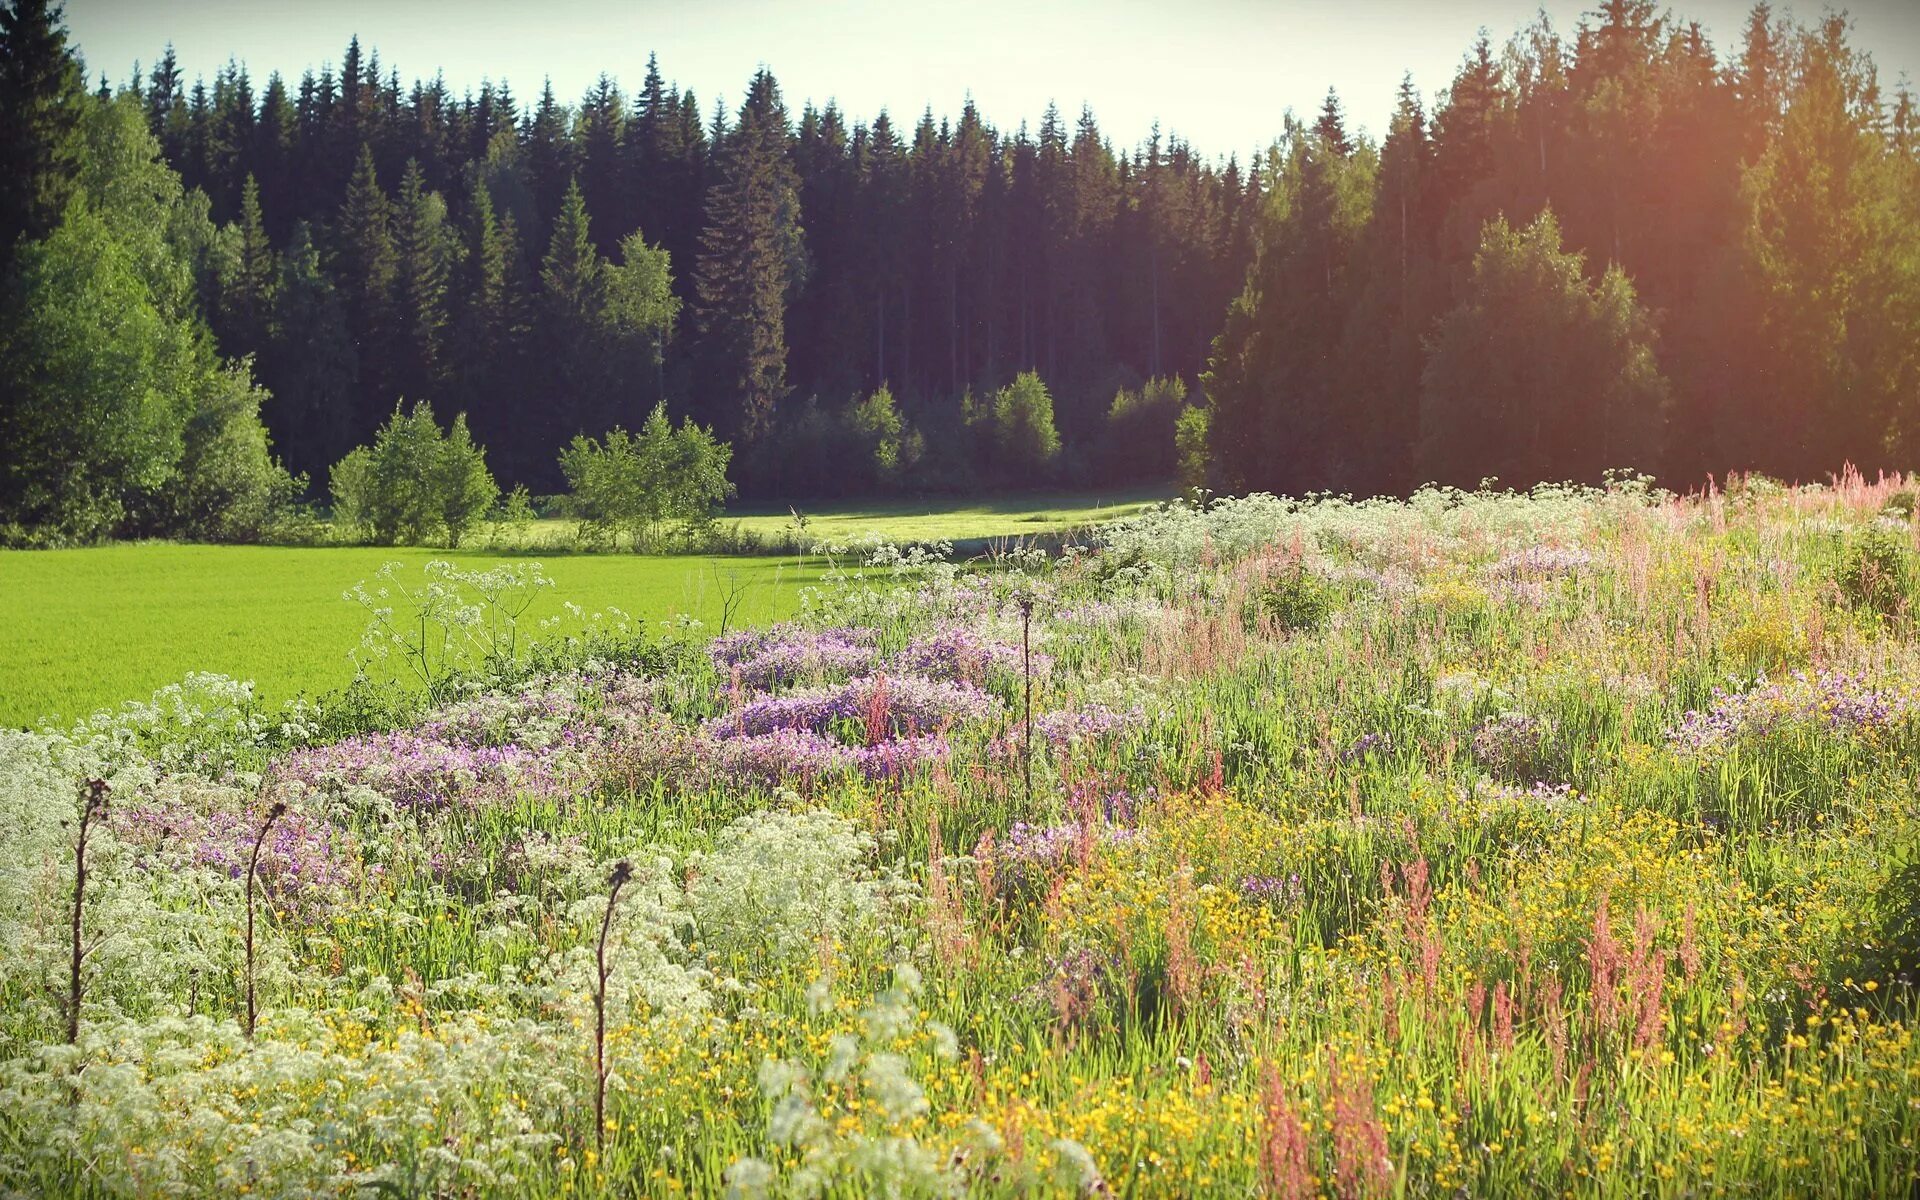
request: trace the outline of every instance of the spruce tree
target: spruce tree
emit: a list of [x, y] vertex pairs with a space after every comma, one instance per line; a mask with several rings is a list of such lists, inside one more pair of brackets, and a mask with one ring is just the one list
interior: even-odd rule
[[80, 65], [68, 46], [59, 8], [48, 0], [13, 0], [0, 10], [0, 122], [0, 269], [9, 262], [18, 240], [44, 237], [58, 222], [77, 181], [81, 148], [79, 128], [83, 108], [91, 102], [85, 92]]
[[263, 347], [268, 337], [278, 272], [276, 258], [268, 239], [256, 180], [249, 174], [243, 186], [232, 277], [228, 282], [222, 299], [225, 321], [225, 335], [246, 351], [257, 352]]
[[757, 74], [741, 107], [738, 121], [719, 148], [716, 180], [709, 192], [701, 253], [696, 270], [696, 313], [702, 341], [707, 408], [728, 438], [753, 442], [770, 430], [777, 403], [787, 394], [785, 320], [788, 291], [802, 268], [802, 249], [795, 175], [787, 156], [788, 118], [773, 76], [764, 70]]
[[574, 433], [601, 429], [602, 405], [608, 366], [601, 337], [605, 319], [605, 265], [592, 243], [589, 214], [577, 180], [568, 183], [541, 268], [540, 342], [555, 387], [554, 403], [548, 405], [548, 428], [542, 445], [554, 447]]
[[394, 241], [396, 264], [396, 298], [401, 327], [399, 361], [395, 364], [396, 382], [401, 395], [426, 399], [436, 396], [444, 379], [449, 245], [444, 227], [444, 203], [438, 194], [427, 190], [418, 160], [408, 160], [395, 208]]
[[347, 323], [361, 369], [361, 393], [355, 426], [370, 430], [395, 398], [393, 364], [396, 264], [388, 199], [379, 185], [371, 149], [364, 144], [336, 222], [333, 273], [343, 295]]

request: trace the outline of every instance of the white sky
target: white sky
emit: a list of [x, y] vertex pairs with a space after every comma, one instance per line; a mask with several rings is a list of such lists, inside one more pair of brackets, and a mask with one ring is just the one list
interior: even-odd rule
[[[1130, 0], [1072, 4], [975, 0], [967, 3], [863, 0], [347, 0], [67, 0], [66, 21], [92, 75], [124, 81], [136, 59], [147, 70], [170, 40], [189, 80], [237, 57], [259, 85], [276, 68], [294, 85], [303, 70], [337, 62], [352, 33], [408, 82], [441, 69], [456, 95], [486, 78], [509, 80], [522, 103], [533, 100], [548, 75], [563, 101], [573, 103], [603, 70], [631, 93], [641, 83], [649, 50], [659, 54], [663, 74], [697, 91], [704, 114], [721, 95], [732, 109], [758, 65], [771, 67], [796, 115], [803, 101], [836, 99], [852, 119], [869, 119], [883, 107], [908, 123], [931, 103], [936, 116], [957, 114], [969, 91], [989, 121], [1010, 132], [1024, 119], [1034, 125], [1051, 99], [1070, 117], [1090, 103], [1106, 135], [1124, 149], [1144, 139], [1155, 120], [1211, 156], [1248, 155], [1277, 134], [1285, 110], [1315, 110], [1329, 85], [1338, 88], [1352, 124], [1382, 132], [1403, 70], [1428, 98], [1445, 86], [1481, 26], [1502, 42], [1543, 7], [1567, 37], [1591, 0], [1189, 0], [1179, 4]], [[1872, 53], [1889, 88], [1903, 73], [1920, 77], [1920, 0], [1855, 0], [1855, 42]], [[1723, 56], [1737, 44], [1750, 5], [1744, 0], [1687, 0], [1673, 10], [1705, 25]], [[1821, 6], [1774, 6], [1815, 19]]]

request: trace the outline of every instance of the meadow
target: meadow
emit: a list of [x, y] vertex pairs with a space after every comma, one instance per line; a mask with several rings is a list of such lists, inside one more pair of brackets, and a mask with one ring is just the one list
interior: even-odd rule
[[1501, 494], [1426, 490], [1407, 502], [1237, 500], [1144, 513], [1101, 529], [1098, 548], [964, 565], [880, 546], [822, 573], [771, 626], [608, 631], [579, 613], [530, 648], [514, 615], [532, 585], [514, 568], [428, 577], [379, 635], [398, 661], [433, 646], [432, 688], [276, 708], [232, 681], [207, 676], [73, 728], [0, 734], [0, 1193], [24, 1195], [925, 1196], [1881, 1196], [1910, 1194], [1920, 1165], [1920, 1048], [1914, 1030], [1920, 894], [1914, 759], [1920, 749], [1919, 538], [1908, 484], [1849, 478], [1828, 489], [1764, 484], [1682, 499], [1634, 483]]

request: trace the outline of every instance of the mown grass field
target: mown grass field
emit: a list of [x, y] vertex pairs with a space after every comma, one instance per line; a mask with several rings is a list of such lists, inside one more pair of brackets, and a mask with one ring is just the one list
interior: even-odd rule
[[[849, 540], [872, 534], [900, 544], [946, 541], [976, 548], [982, 543], [1031, 537], [1082, 528], [1135, 514], [1176, 494], [1165, 487], [1119, 491], [1017, 494], [975, 501], [941, 497], [786, 506], [744, 506], [720, 516], [719, 525], [779, 546]], [[538, 550], [565, 550], [575, 546], [577, 522], [569, 518], [555, 517], [539, 520], [512, 535], [514, 544]], [[796, 511], [806, 524], [795, 521]]]
[[[0, 593], [11, 605], [9, 656], [0, 667], [0, 723], [18, 725], [83, 716], [100, 707], [142, 697], [194, 670], [253, 680], [267, 703], [343, 685], [353, 677], [348, 656], [366, 623], [363, 610], [340, 599], [343, 591], [393, 560], [415, 567], [439, 558], [475, 566], [532, 559], [544, 562], [556, 585], [533, 612], [543, 616], [569, 601], [591, 611], [617, 607], [639, 620], [660, 621], [685, 613], [712, 627], [719, 622], [724, 596], [737, 586], [745, 590], [735, 623], [762, 623], [792, 614], [804, 586], [818, 580], [824, 561], [787, 555], [706, 557], [571, 553], [573, 522], [545, 519], [524, 534], [517, 548], [227, 547], [154, 543], [0, 554]], [[848, 505], [810, 514], [802, 541], [847, 541], [873, 532], [894, 542], [975, 542], [1075, 529], [1136, 512], [1165, 497], [1164, 491], [1051, 494], [968, 502], [908, 501]], [[771, 540], [796, 535], [792, 512], [754, 511], [722, 519]]]
[[569, 601], [591, 611], [616, 607], [637, 618], [655, 622], [683, 612], [711, 625], [719, 621], [723, 595], [737, 583], [746, 590], [735, 619], [758, 624], [792, 613], [802, 588], [819, 577], [820, 565], [791, 558], [525, 554], [404, 548], [236, 547], [147, 543], [80, 549], [0, 554], [0, 591], [10, 606], [8, 653], [0, 669], [0, 723], [18, 726], [47, 718], [72, 719], [102, 707], [141, 697], [196, 670], [254, 680], [267, 703], [342, 686], [354, 676], [350, 656], [368, 619], [362, 607], [342, 599], [342, 592], [390, 562], [405, 563], [417, 581], [420, 566], [439, 558], [474, 567], [537, 558], [556, 583], [532, 614], [549, 615]]
[[[1168, 489], [1121, 492], [1049, 494], [1001, 497], [974, 502], [900, 501], [829, 508], [816, 513], [803, 504], [797, 510], [807, 519], [806, 536], [822, 540], [842, 540], [873, 532], [897, 542], [934, 541], [968, 541], [997, 538], [1014, 538], [1080, 528], [1131, 515], [1174, 494]], [[786, 537], [796, 528], [792, 511], [748, 509], [726, 518], [724, 524], [737, 520], [743, 530], [769, 537]]]

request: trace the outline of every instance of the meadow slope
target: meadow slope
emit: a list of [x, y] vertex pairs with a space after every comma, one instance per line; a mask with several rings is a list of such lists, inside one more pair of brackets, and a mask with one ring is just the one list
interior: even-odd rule
[[[422, 1194], [492, 1196], [1884, 1196], [1910, 1193], [1920, 1161], [1920, 1043], [1916, 1039], [1920, 555], [1909, 488], [1849, 481], [1681, 500], [1633, 486], [1514, 495], [1425, 491], [1406, 504], [1245, 500], [1146, 514], [1106, 531], [1099, 552], [1006, 558], [979, 569], [888, 554], [828, 579], [790, 621], [709, 640], [695, 632], [497, 652], [481, 673], [441, 677], [438, 700], [275, 711], [212, 679], [66, 735], [0, 731], [0, 1193], [45, 1196]], [[79, 996], [72, 987], [75, 832], [89, 830]]]

